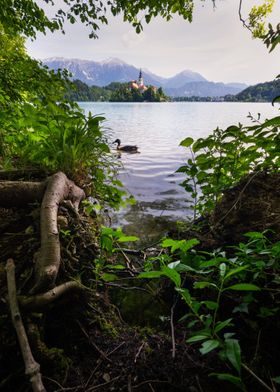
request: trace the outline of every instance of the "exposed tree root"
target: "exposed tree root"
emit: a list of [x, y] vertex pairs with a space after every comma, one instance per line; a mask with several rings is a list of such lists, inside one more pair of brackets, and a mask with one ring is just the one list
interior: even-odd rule
[[44, 309], [48, 305], [52, 303], [59, 298], [74, 291], [81, 291], [85, 289], [78, 283], [74, 281], [69, 281], [54, 288], [42, 294], [38, 294], [33, 296], [19, 296], [18, 299], [21, 308], [30, 311], [39, 311]]
[[60, 248], [59, 235], [57, 223], [57, 214], [59, 205], [62, 201], [67, 199], [72, 201], [75, 208], [77, 210], [80, 202], [85, 196], [84, 192], [65, 176], [61, 171], [51, 176], [48, 182], [41, 206], [40, 227], [41, 225], [41, 248], [36, 256], [35, 273], [35, 284], [30, 292], [33, 294], [39, 292], [54, 286], [60, 264]]

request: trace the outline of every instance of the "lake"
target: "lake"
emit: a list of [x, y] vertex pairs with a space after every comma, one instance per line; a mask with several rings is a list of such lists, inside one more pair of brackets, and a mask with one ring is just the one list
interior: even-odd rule
[[[125, 189], [135, 197], [137, 204], [120, 212], [113, 220], [115, 225], [120, 224], [126, 226], [126, 230], [150, 239], [158, 234], [162, 235], [168, 224], [174, 224], [174, 221], [184, 220], [192, 214], [188, 201], [188, 195], [179, 184], [184, 177], [183, 175], [175, 172], [188, 159], [188, 150], [178, 145], [186, 137], [198, 138], [209, 135], [215, 127], [225, 128], [233, 124], [251, 124], [247, 117], [249, 112], [256, 117], [261, 112], [262, 119], [269, 118], [279, 113], [279, 109], [268, 103], [212, 103], [204, 102], [138, 103], [80, 102], [79, 105], [88, 113], [105, 115], [107, 121], [103, 124], [107, 128], [105, 131], [110, 144], [118, 137], [123, 144], [136, 144], [139, 148], [139, 154], [130, 154], [122, 153], [120, 158], [122, 165], [119, 176], [124, 185]], [[116, 148], [115, 145], [111, 144], [112, 150]]]

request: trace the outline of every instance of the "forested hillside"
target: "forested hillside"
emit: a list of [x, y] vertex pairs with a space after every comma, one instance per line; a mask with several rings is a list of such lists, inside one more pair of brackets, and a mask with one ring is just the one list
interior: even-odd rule
[[271, 102], [278, 96], [280, 96], [280, 79], [276, 79], [276, 80], [268, 82], [258, 84], [247, 88], [241, 92], [235, 95], [229, 95], [225, 96], [225, 101], [231, 101], [254, 102]]

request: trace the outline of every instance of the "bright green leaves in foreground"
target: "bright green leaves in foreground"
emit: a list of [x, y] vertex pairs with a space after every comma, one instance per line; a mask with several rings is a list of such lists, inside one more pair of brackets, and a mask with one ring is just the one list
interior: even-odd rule
[[195, 219], [198, 213], [210, 212], [221, 198], [223, 191], [233, 186], [245, 176], [254, 171], [261, 171], [261, 170], [274, 172], [280, 169], [280, 116], [261, 122], [252, 118], [254, 125], [245, 127], [240, 124], [237, 126], [231, 126], [224, 130], [217, 128], [205, 139], [199, 139], [195, 141], [189, 137], [181, 142], [181, 146], [187, 148], [189, 152], [189, 157], [185, 165], [181, 166], [177, 171], [185, 174], [186, 178], [181, 184], [191, 196], [193, 201], [192, 204]]
[[[272, 317], [280, 310], [280, 302], [276, 298], [274, 294], [279, 292], [274, 283], [279, 280], [280, 243], [271, 244], [264, 233], [250, 232], [246, 234], [248, 241], [226, 251], [218, 250], [214, 252], [199, 252], [193, 248], [200, 242], [195, 239], [178, 241], [166, 238], [162, 243], [163, 248], [170, 248], [171, 254], [160, 255], [146, 262], [146, 271], [139, 274], [139, 278], [145, 279], [168, 278], [175, 287], [177, 293], [186, 305], [186, 313], [181, 319], [190, 335], [186, 341], [191, 344], [199, 344], [198, 349], [203, 356], [215, 350], [222, 361], [226, 361], [233, 372], [215, 374], [219, 379], [228, 381], [238, 386], [241, 390], [245, 390], [242, 378], [242, 348], [239, 341], [240, 332], [235, 324], [242, 313], [252, 315], [257, 318]], [[266, 300], [266, 307], [262, 302], [261, 292], [265, 292]], [[229, 293], [237, 293], [230, 297]]]

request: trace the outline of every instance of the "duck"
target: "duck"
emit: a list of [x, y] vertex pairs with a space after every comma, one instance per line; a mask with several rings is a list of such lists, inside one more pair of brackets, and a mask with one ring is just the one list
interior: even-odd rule
[[116, 139], [112, 144], [117, 143], [117, 150], [120, 151], [133, 153], [138, 152], [138, 147], [135, 145], [127, 145], [121, 146], [120, 147], [121, 143], [120, 139]]

